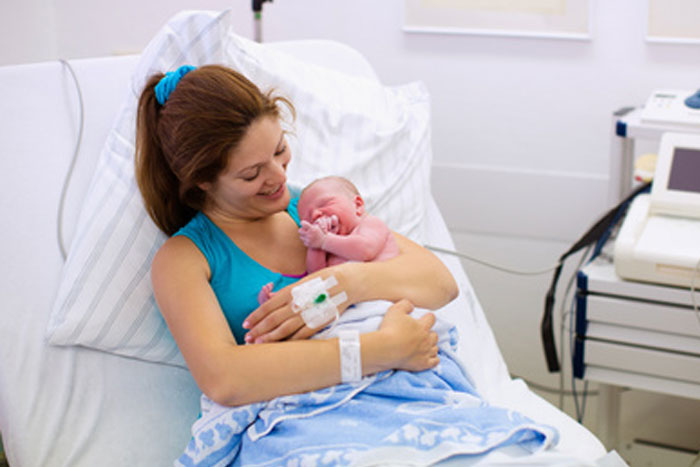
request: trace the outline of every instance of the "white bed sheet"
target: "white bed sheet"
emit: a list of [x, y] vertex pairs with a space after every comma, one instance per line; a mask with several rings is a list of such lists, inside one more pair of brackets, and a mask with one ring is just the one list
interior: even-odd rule
[[[0, 200], [3, 223], [1, 249], [2, 264], [0, 327], [0, 428], [8, 460], [12, 466], [167, 465], [166, 459], [175, 455], [189, 439], [188, 426], [197, 414], [199, 393], [188, 372], [174, 367], [155, 365], [80, 348], [49, 347], [45, 345], [44, 332], [62, 267], [56, 232], [58, 199], [77, 133], [77, 99], [68, 72], [58, 63], [0, 68], [0, 99], [5, 110], [0, 132], [1, 145], [0, 172], [5, 174], [5, 193]], [[80, 61], [73, 64], [80, 78], [86, 103], [86, 128], [82, 154], [97, 154], [122, 98], [134, 58]], [[82, 158], [78, 163], [65, 214], [68, 240], [78, 214], [80, 195], [87, 186], [95, 161]], [[93, 118], [107, 111], [108, 118]]]
[[[493, 462], [499, 465], [520, 465], [526, 462], [535, 462], [530, 465], [582, 465], [595, 462], [605, 454], [604, 448], [598, 439], [586, 428], [542, 398], [528, 389], [523, 380], [510, 378], [507, 368], [474, 290], [459, 260], [453, 256], [437, 254], [448, 267], [459, 284], [460, 296], [441, 311], [445, 317], [456, 324], [460, 335], [458, 354], [483, 397], [494, 405], [511, 408], [520, 412], [539, 422], [549, 424], [558, 428], [560, 432], [559, 445], [552, 451], [529, 457], [515, 448], [504, 452], [474, 459], [472, 465], [489, 465]], [[454, 244], [435, 202], [431, 199], [427, 215], [428, 225], [426, 236], [428, 245], [432, 239], [440, 243], [434, 245], [454, 250]], [[446, 465], [469, 465], [465, 459], [446, 463]]]
[[[0, 429], [11, 466], [147, 466], [170, 465], [189, 440], [189, 429], [198, 412], [199, 393], [188, 372], [176, 367], [150, 363], [83, 348], [46, 346], [43, 334], [63, 264], [56, 239], [56, 214], [61, 186], [68, 167], [77, 130], [76, 98], [66, 70], [57, 63], [0, 68], [0, 100], [3, 104], [3, 123], [0, 127], [0, 173], [5, 174], [0, 209], [3, 222], [1, 250], [3, 261], [0, 289]], [[594, 461], [606, 452], [598, 440], [576, 422], [528, 390], [522, 382], [511, 380], [479, 303], [458, 260], [444, 257], [463, 290], [460, 298], [441, 312], [456, 322], [464, 339], [460, 351], [479, 389], [490, 402], [517, 409], [536, 420], [557, 426], [562, 438], [556, 451], [527, 459], [539, 465], [581, 464]], [[116, 113], [134, 58], [74, 61], [85, 94], [87, 122], [83, 148], [93, 145], [93, 151], [82, 151], [96, 156], [112, 120], [108, 116]], [[79, 160], [65, 216], [68, 233], [76, 218], [81, 194], [85, 189], [96, 160]], [[432, 244], [450, 248], [453, 242], [433, 200], [430, 204], [427, 240]], [[522, 452], [501, 451], [451, 465], [523, 464]]]

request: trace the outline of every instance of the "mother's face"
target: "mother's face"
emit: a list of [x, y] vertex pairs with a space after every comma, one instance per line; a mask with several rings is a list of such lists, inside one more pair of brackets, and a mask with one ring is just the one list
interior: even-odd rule
[[213, 211], [236, 219], [249, 220], [262, 218], [286, 209], [290, 199], [290, 195], [286, 183], [286, 168], [292, 156], [283, 131], [277, 118], [270, 116], [266, 116], [254, 121], [250, 126], [237, 147], [231, 152], [228, 165], [213, 183], [207, 183], [200, 185], [207, 195], [204, 212]]

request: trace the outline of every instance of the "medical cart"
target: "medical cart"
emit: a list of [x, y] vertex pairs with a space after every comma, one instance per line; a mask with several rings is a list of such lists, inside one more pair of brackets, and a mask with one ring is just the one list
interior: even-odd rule
[[[620, 396], [623, 388], [633, 388], [700, 400], [700, 317], [694, 308], [690, 289], [621, 279], [616, 273], [611, 259], [602, 255], [578, 271], [575, 310], [575, 339], [572, 358], [575, 377], [600, 383], [598, 407], [598, 435], [607, 447], [617, 447], [620, 410]], [[664, 132], [700, 133], [700, 126], [684, 123], [680, 125], [661, 119], [653, 121], [644, 119], [644, 108], [622, 108], [613, 114], [609, 201], [611, 205], [616, 204], [632, 190], [636, 139], [658, 141]], [[659, 103], [657, 97], [666, 98], [663, 92], [647, 101], [647, 107]], [[700, 292], [695, 291], [695, 302], [700, 304]]]
[[[700, 400], [700, 319], [694, 311], [689, 289], [622, 280], [615, 273], [613, 263], [606, 259], [598, 259], [579, 270], [575, 314], [575, 339], [573, 355], [574, 374], [577, 378], [599, 382], [598, 434], [607, 446], [617, 446], [620, 409], [620, 395], [623, 388], [628, 387]], [[696, 302], [700, 303], [700, 292], [695, 291]]]

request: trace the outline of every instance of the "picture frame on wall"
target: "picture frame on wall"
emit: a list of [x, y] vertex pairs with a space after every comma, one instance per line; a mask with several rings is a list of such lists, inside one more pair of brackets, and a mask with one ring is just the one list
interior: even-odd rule
[[648, 0], [648, 20], [646, 36], [647, 41], [653, 43], [700, 44], [700, 2], [696, 0]]
[[414, 33], [436, 33], [545, 38], [585, 40], [590, 39], [591, 0], [404, 0], [404, 31]]

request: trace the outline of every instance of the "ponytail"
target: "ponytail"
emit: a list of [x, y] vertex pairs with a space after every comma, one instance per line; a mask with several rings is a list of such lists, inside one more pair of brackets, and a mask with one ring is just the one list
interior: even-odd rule
[[159, 228], [169, 236], [173, 234], [193, 217], [196, 211], [180, 201], [179, 191], [180, 183], [165, 157], [158, 133], [158, 129], [161, 105], [157, 101], [155, 93], [155, 87], [164, 75], [158, 73], [149, 80], [138, 103], [137, 122], [136, 155], [135, 160], [136, 165], [135, 176], [138, 187], [142, 195], [147, 212]]

